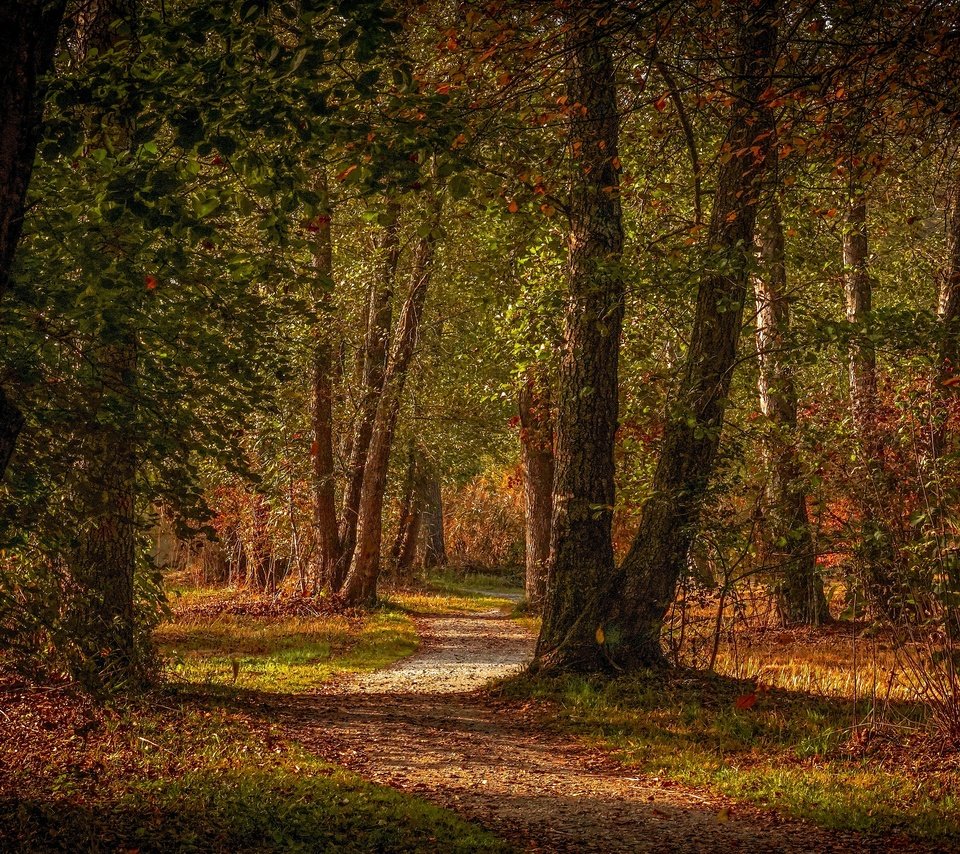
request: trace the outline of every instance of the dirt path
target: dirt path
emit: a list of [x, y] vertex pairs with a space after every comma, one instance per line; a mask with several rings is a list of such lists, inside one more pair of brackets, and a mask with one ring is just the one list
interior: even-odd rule
[[479, 690], [489, 680], [517, 671], [530, 656], [534, 640], [514, 622], [496, 613], [423, 617], [417, 621], [423, 644], [420, 652], [391, 668], [342, 683], [323, 696], [295, 699], [286, 712], [291, 735], [322, 756], [357, 771], [366, 778], [423, 796], [491, 829], [530, 852], [732, 852], [931, 851], [900, 840], [880, 840], [833, 833], [654, 778], [636, 776], [603, 753], [567, 736], [543, 730], [534, 711], [521, 706], [493, 702]]

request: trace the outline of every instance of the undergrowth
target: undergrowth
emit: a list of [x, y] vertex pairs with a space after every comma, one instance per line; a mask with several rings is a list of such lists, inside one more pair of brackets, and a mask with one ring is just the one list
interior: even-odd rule
[[[754, 683], [689, 671], [678, 671], [669, 675], [647, 674], [607, 681], [568, 677], [554, 679], [521, 677], [500, 686], [506, 697], [547, 700], [560, 725], [616, 750], [623, 762], [646, 773], [710, 788], [737, 799], [772, 807], [785, 814], [814, 821], [824, 827], [874, 833], [901, 830], [916, 836], [947, 839], [960, 844], [960, 773], [956, 759], [946, 761], [934, 745], [919, 740], [905, 746], [902, 739], [864, 725], [871, 707], [864, 701], [855, 710], [851, 702], [776, 689], [758, 690]], [[896, 713], [902, 724], [920, 720], [922, 709], [901, 703]]]

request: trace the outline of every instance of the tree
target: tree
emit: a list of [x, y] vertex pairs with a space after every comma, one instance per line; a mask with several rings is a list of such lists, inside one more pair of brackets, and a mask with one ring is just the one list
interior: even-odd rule
[[539, 610], [545, 593], [551, 534], [553, 480], [554, 476], [553, 426], [549, 398], [549, 389], [536, 370], [531, 368], [521, 383], [518, 399], [525, 516], [525, 593], [528, 606], [534, 610]]
[[411, 262], [409, 289], [397, 323], [372, 426], [370, 444], [365, 464], [357, 520], [357, 544], [351, 567], [343, 586], [343, 597], [350, 605], [371, 604], [376, 600], [377, 584], [381, 567], [382, 514], [388, 469], [408, 368], [417, 344], [422, 313], [430, 282], [442, 199], [438, 191], [429, 203], [424, 232], [416, 241]]
[[[0, 5], [0, 301], [4, 297], [22, 228], [24, 207], [41, 129], [45, 91], [44, 78], [51, 69], [59, 30], [65, 7], [65, 0], [9, 0]], [[2, 481], [24, 420], [21, 412], [0, 386], [0, 481]]]
[[759, 367], [758, 382], [761, 411], [769, 423], [764, 435], [763, 446], [767, 477], [763, 536], [768, 556], [772, 557], [778, 578], [778, 596], [784, 620], [787, 624], [819, 625], [830, 618], [821, 578], [817, 574], [816, 555], [806, 504], [806, 493], [797, 455], [797, 392], [787, 350], [790, 318], [783, 225], [779, 201], [774, 195], [769, 202], [760, 240], [761, 268], [753, 280], [757, 306], [756, 332]]
[[611, 532], [614, 504], [614, 451], [618, 406], [618, 359], [625, 290], [620, 268], [623, 239], [622, 218], [619, 194], [618, 115], [612, 47], [597, 10], [589, 8], [568, 15], [566, 40], [568, 125], [567, 145], [571, 162], [567, 286], [563, 351], [558, 386], [552, 534], [541, 632], [537, 643], [538, 666], [595, 670], [603, 666], [604, 647], [596, 641], [596, 628], [602, 624], [605, 601], [598, 600], [596, 590], [608, 583], [614, 560]]

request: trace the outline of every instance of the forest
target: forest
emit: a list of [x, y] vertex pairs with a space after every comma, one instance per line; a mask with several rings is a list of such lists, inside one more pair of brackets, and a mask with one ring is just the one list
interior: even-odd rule
[[0, 849], [7, 851], [653, 852], [952, 851], [960, 849], [960, 2], [930, 0], [0, 0]]

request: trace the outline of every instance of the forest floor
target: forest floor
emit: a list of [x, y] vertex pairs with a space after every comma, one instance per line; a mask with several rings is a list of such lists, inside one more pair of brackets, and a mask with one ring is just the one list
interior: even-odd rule
[[498, 609], [484, 612], [425, 614], [415, 619], [422, 646], [416, 654], [383, 671], [334, 681], [318, 696], [300, 697], [281, 711], [279, 721], [291, 737], [318, 755], [354, 770], [366, 779], [422, 797], [452, 810], [533, 852], [889, 851], [955, 850], [952, 845], [912, 841], [900, 834], [868, 835], [830, 831], [664, 778], [639, 773], [619, 763], [610, 752], [572, 735], [536, 702], [524, 702], [484, 690], [491, 680], [515, 674], [532, 655], [533, 633]]
[[[850, 713], [868, 714], [843, 695], [843, 626], [818, 633], [756, 638], [747, 660], [783, 681], [758, 688], [756, 681], [680, 669], [667, 676], [643, 675], [608, 681], [532, 679], [520, 673], [532, 654], [537, 621], [514, 610], [520, 594], [480, 579], [467, 590], [462, 581], [434, 579], [426, 589], [389, 591], [383, 609], [346, 614], [294, 596], [280, 599], [224, 589], [186, 588], [174, 598], [173, 617], [155, 633], [169, 678], [144, 697], [100, 708], [62, 684], [38, 688], [0, 669], [0, 851], [262, 851], [531, 852], [958, 851], [958, 751], [892, 738], [875, 726], [869, 740], [849, 730]], [[815, 674], [829, 690], [818, 693], [808, 682]]]

